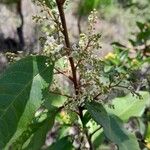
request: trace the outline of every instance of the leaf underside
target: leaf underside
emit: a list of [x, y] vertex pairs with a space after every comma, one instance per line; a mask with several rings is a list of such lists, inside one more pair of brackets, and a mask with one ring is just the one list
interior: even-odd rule
[[106, 137], [117, 145], [120, 150], [128, 150], [130, 149], [135, 150], [139, 150], [139, 146], [137, 141], [134, 135], [129, 134], [123, 127], [123, 125], [121, 121], [117, 116], [108, 114], [102, 105], [96, 102], [88, 102], [86, 105], [87, 108], [93, 119], [99, 124], [103, 127], [104, 133]]

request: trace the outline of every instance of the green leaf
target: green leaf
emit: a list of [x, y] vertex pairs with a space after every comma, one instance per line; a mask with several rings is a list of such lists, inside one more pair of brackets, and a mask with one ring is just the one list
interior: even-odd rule
[[67, 136], [65, 137], [64, 137], [57, 141], [51, 146], [46, 150], [73, 150], [72, 142], [71, 141], [69, 137]]
[[47, 6], [48, 7], [51, 9], [56, 6], [55, 5], [55, 4], [53, 0], [45, 0], [45, 3]]
[[111, 0], [82, 0], [80, 4], [78, 9], [79, 15], [83, 16], [84, 15], [88, 15], [94, 8], [97, 9], [102, 6], [106, 6], [104, 7], [110, 6], [111, 2]]
[[135, 150], [139, 150], [139, 146], [137, 141], [134, 135], [130, 135], [123, 127], [123, 125], [120, 119], [117, 117], [113, 115], [109, 115], [106, 111], [102, 105], [96, 102], [88, 102], [87, 101], [86, 106], [93, 119], [99, 124], [103, 127], [105, 136], [110, 140], [116, 144], [117, 144], [119, 149], [122, 150], [128, 150], [130, 149]]
[[150, 122], [148, 122], [146, 131], [145, 138], [149, 144], [150, 142]]
[[142, 99], [139, 99], [139, 98], [132, 95], [133, 94], [128, 94], [128, 95], [124, 97], [114, 98], [116, 99], [112, 100], [112, 104], [114, 107], [114, 109], [112, 109], [107, 106], [105, 107], [107, 111], [108, 112], [117, 116], [122, 120], [125, 121], [129, 121], [127, 120], [131, 117], [140, 117], [144, 112], [146, 107], [150, 106], [150, 94], [147, 92], [139, 92], [139, 93], [142, 97]]
[[41, 148], [45, 143], [46, 139], [46, 135], [48, 132], [53, 126], [55, 120], [56, 112], [58, 111], [54, 110], [51, 112], [50, 111], [47, 118], [44, 122], [43, 124], [42, 122], [42, 125], [38, 127], [36, 127], [36, 132], [32, 135], [33, 137], [31, 139], [29, 145], [23, 150], [36, 150], [41, 149]]
[[95, 150], [99, 150], [100, 148], [99, 147], [104, 143], [104, 139], [105, 139], [104, 133], [102, 129], [101, 129], [98, 131], [93, 135], [91, 141], [92, 139], [93, 146]]
[[10, 140], [13, 136], [13, 140], [20, 136], [27, 127], [31, 122], [34, 116], [35, 112], [39, 107], [41, 105], [42, 95], [42, 90], [48, 87], [52, 80], [53, 69], [53, 65], [46, 67], [45, 63], [47, 62], [47, 57], [41, 56], [32, 56], [22, 59], [9, 67], [0, 77], [0, 149], [4, 148], [5, 146]]
[[90, 113], [87, 111], [86, 111], [83, 117], [82, 122], [83, 126], [87, 126], [85, 125], [90, 121], [91, 117]]
[[68, 125], [62, 124], [59, 130], [58, 129], [58, 134], [57, 141], [59, 139], [60, 140], [62, 138], [67, 136], [70, 130], [70, 125]]
[[141, 31], [143, 31], [145, 24], [137, 21], [136, 24]]
[[[50, 89], [47, 89], [44, 91], [43, 92], [45, 103], [47, 103], [47, 106], [49, 102], [49, 105], [52, 105], [56, 107], [60, 107], [63, 106], [64, 102], [68, 99], [64, 96], [62, 96], [54, 93], [50, 91], [48, 90]], [[59, 90], [58, 93], [61, 93]], [[57, 91], [56, 92], [57, 94]]]

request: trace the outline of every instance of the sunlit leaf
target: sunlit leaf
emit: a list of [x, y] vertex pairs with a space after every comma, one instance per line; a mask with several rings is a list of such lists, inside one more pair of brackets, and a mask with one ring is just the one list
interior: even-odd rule
[[53, 110], [50, 110], [52, 111], [48, 113], [48, 117], [46, 119], [42, 124], [43, 125], [38, 124], [34, 126], [38, 126], [36, 127], [36, 131], [32, 134], [34, 135], [29, 135], [32, 136], [29, 144], [24, 150], [36, 150], [41, 149], [43, 145], [44, 145], [46, 140], [46, 136], [48, 132], [52, 128], [54, 123], [57, 110], [57, 109]]
[[108, 112], [112, 114], [114, 114], [124, 121], [129, 121], [127, 120], [131, 117], [139, 117], [143, 114], [146, 107], [150, 106], [150, 94], [147, 92], [141, 92], [139, 93], [142, 97], [140, 100], [139, 97], [134, 96], [131, 94], [126, 95], [128, 96], [116, 98], [113, 101], [112, 99], [112, 104], [114, 107], [114, 109], [107, 107], [107, 106], [105, 107], [107, 111]]
[[37, 109], [41, 105], [42, 101], [42, 90], [48, 87], [52, 80], [53, 69], [53, 65], [48, 66], [47, 68], [45, 64], [47, 60], [47, 57], [41, 56], [31, 56], [26, 58], [22, 59], [9, 67], [1, 76], [0, 79], [0, 149], [2, 149], [10, 140], [14, 134], [16, 135], [12, 138], [14, 139], [22, 134], [23, 131], [27, 129], [28, 124], [30, 124], [34, 116], [34, 114]]

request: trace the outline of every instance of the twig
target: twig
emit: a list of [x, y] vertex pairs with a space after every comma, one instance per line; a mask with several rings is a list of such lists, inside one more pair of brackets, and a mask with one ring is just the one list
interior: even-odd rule
[[[83, 52], [87, 50], [90, 45], [91, 41], [90, 39], [89, 39], [87, 44], [85, 48], [84, 47]], [[76, 69], [82, 61], [84, 59], [80, 59], [77, 63], [75, 67]]]
[[64, 96], [68, 98], [72, 98], [73, 97], [66, 94], [58, 93], [60, 92], [48, 91], [51, 93], [57, 95]]
[[82, 61], [84, 59], [80, 59], [77, 63], [75, 67], [77, 70], [77, 68]]
[[121, 79], [119, 82], [113, 85], [110, 84], [109, 87], [110, 88], [118, 87], [121, 82], [123, 81]]
[[98, 128], [90, 134], [90, 138], [98, 131], [103, 127], [101, 126]]
[[81, 24], [80, 26], [81, 18], [82, 18], [81, 15], [79, 15], [77, 23], [78, 27], [78, 31], [80, 35], [82, 31], [81, 28]]
[[87, 50], [90, 45], [91, 41], [90, 39], [89, 39], [87, 44], [83, 51]]
[[65, 73], [60, 70], [56, 68], [54, 68], [57, 72], [58, 74], [62, 74], [63, 75], [72, 81], [73, 81], [72, 77], [71, 76], [67, 76]]
[[102, 93], [98, 93], [93, 99], [97, 100], [98, 98]]

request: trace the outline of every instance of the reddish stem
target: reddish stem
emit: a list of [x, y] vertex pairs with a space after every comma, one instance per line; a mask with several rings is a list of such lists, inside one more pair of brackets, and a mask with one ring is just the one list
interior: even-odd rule
[[67, 55], [68, 55], [71, 68], [72, 72], [74, 86], [75, 88], [76, 94], [78, 94], [78, 84], [77, 80], [76, 69], [73, 58], [71, 55], [70, 57], [71, 53], [71, 47], [69, 39], [67, 27], [66, 22], [65, 16], [63, 8], [63, 4], [61, 0], [56, 0], [57, 5], [60, 16], [61, 22], [63, 29], [63, 34], [65, 39], [65, 43], [67, 48]]

